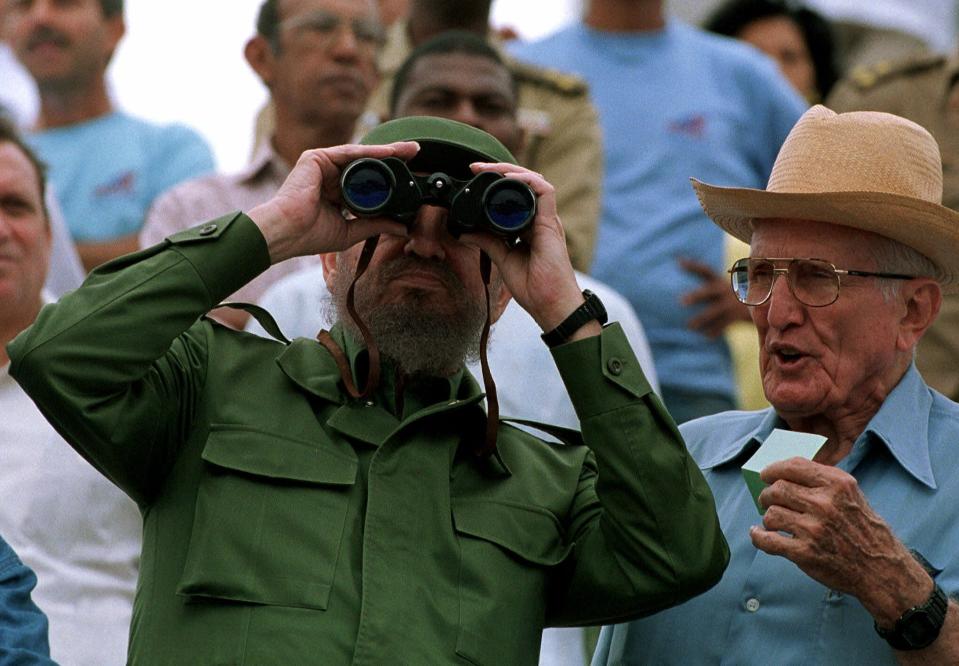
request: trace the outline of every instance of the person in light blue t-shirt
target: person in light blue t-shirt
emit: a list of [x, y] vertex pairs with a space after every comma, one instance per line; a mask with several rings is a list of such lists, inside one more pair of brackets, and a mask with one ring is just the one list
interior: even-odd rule
[[602, 216], [591, 273], [627, 297], [643, 320], [652, 348], [666, 405], [677, 422], [734, 407], [734, 384], [729, 354], [723, 339], [713, 339], [687, 326], [704, 306], [684, 307], [682, 296], [698, 287], [700, 278], [681, 267], [681, 259], [692, 259], [708, 265], [716, 272], [724, 272], [723, 233], [708, 222], [687, 182], [693, 174], [719, 183], [764, 186], [780, 144], [807, 105], [779, 74], [774, 63], [746, 45], [707, 33], [664, 16], [661, 0], [624, 3], [611, 0], [591, 0], [583, 23], [573, 25], [539, 42], [512, 46], [513, 56], [575, 73], [588, 80], [604, 134], [605, 162]]
[[215, 166], [210, 148], [195, 131], [179, 125], [162, 126], [137, 119], [113, 108], [104, 75], [113, 53], [125, 31], [122, 0], [79, 0], [69, 3], [27, 2], [10, 3], [7, 10], [5, 34], [14, 52], [36, 83], [40, 94], [40, 110], [30, 142], [49, 168], [49, 178], [86, 270], [117, 256], [137, 249], [137, 233], [153, 200], [163, 191], [184, 180], [212, 171]]

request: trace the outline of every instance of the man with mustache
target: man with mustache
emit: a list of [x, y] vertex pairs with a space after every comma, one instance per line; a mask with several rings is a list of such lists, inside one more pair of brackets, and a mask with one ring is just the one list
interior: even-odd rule
[[[750, 245], [750, 256], [736, 261], [730, 271], [733, 290], [749, 308], [760, 338], [759, 364], [770, 409], [753, 412], [729, 412], [692, 421], [680, 428], [714, 493], [732, 556], [722, 582], [701, 597], [652, 617], [605, 629], [593, 664], [959, 664], [959, 520], [959, 476], [956, 472], [956, 446], [959, 441], [959, 405], [928, 387], [914, 364], [914, 349], [939, 312], [943, 290], [954, 291], [959, 283], [959, 213], [942, 206], [943, 176], [938, 144], [926, 130], [902, 117], [876, 112], [837, 113], [819, 105], [806, 112], [785, 140], [765, 190], [693, 183], [705, 211], [718, 226]], [[766, 486], [749, 491], [743, 477], [744, 464], [763, 447], [801, 436], [814, 445], [801, 453], [769, 455], [759, 475]]]
[[[376, 59], [383, 37], [375, 0], [266, 0], [259, 9], [256, 35], [247, 42], [244, 57], [270, 91], [278, 120], [270, 141], [261, 142], [250, 164], [238, 174], [206, 176], [183, 184], [164, 194], [151, 209], [139, 239], [142, 247], [155, 244], [171, 234], [202, 221], [238, 209], [248, 209], [274, 195], [300, 154], [307, 149], [348, 143], [353, 137], [356, 124], [377, 81]], [[293, 271], [317, 264], [314, 257], [301, 257], [273, 267], [231, 296], [237, 300], [255, 302], [270, 284]], [[247, 320], [247, 313], [237, 310], [219, 311], [216, 318], [240, 329]]]
[[179, 125], [160, 126], [137, 119], [113, 107], [105, 74], [113, 54], [125, 31], [122, 0], [77, 0], [69, 3], [52, 0], [18, 0], [9, 2], [2, 33], [36, 83], [40, 94], [40, 109], [30, 141], [43, 160], [50, 166], [50, 179], [86, 270], [137, 247], [136, 235], [153, 200], [170, 186], [213, 169], [213, 157], [207, 145], [194, 131]]
[[[544, 624], [573, 625], [651, 613], [709, 588], [720, 576], [727, 556], [709, 492], [616, 324], [602, 328], [603, 310], [575, 282], [551, 185], [524, 167], [491, 135], [453, 120], [420, 117], [398, 119], [369, 132], [362, 144], [306, 151], [274, 198], [244, 214], [233, 212], [101, 268], [78, 290], [42, 312], [35, 325], [11, 344], [12, 373], [77, 449], [140, 504], [144, 517], [144, 548], [130, 653], [132, 663], [335, 664], [432, 663], [535, 664]], [[464, 355], [484, 342], [483, 330], [501, 314], [511, 294], [544, 331], [582, 422], [585, 444], [552, 445], [508, 424], [483, 411], [481, 389], [463, 367]], [[339, 181], [346, 166], [362, 157], [402, 159], [414, 174], [445, 174], [464, 181], [483, 171], [508, 177], [528, 186], [539, 200], [530, 227], [516, 243], [482, 230], [454, 237], [449, 210], [428, 198], [406, 224], [384, 216], [355, 218], [345, 207]], [[320, 253], [339, 309], [339, 323], [320, 337], [282, 345], [197, 318], [270, 265], [291, 257]], [[451, 181], [435, 176], [431, 191], [444, 191]], [[413, 329], [417, 339], [393, 336], [397, 328]]]

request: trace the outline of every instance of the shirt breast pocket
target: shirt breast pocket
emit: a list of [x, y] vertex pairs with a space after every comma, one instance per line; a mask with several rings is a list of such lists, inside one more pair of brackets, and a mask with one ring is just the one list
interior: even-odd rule
[[196, 602], [221, 600], [325, 610], [328, 600], [349, 506], [350, 490], [356, 478], [356, 460], [323, 445], [290, 440], [250, 429], [213, 428], [201, 454], [205, 467], [196, 498], [195, 518], [183, 573], [176, 592]]
[[563, 527], [555, 515], [545, 508], [490, 500], [454, 498], [452, 502], [453, 521], [461, 554], [459, 587], [460, 603], [460, 622], [456, 652], [470, 663], [479, 665], [509, 663], [519, 655], [525, 656], [516, 663], [536, 663], [548, 596], [550, 569], [564, 562], [572, 547], [565, 542]]

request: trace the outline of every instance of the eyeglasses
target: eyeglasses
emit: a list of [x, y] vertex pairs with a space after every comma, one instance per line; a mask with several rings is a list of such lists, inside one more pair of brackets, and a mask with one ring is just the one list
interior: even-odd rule
[[375, 50], [384, 43], [385, 37], [383, 29], [379, 22], [374, 19], [366, 18], [355, 18], [350, 20], [336, 14], [321, 10], [317, 10], [300, 15], [291, 17], [278, 24], [281, 29], [297, 31], [316, 41], [317, 45], [322, 48], [328, 48], [333, 42], [342, 27], [349, 26], [359, 46], [368, 50]]
[[907, 280], [916, 276], [891, 273], [838, 269], [829, 261], [813, 258], [742, 258], [735, 262], [729, 272], [732, 288], [739, 301], [750, 306], [760, 306], [770, 298], [777, 276], [785, 274], [790, 291], [797, 300], [807, 306], [816, 307], [828, 306], [838, 299], [842, 275]]

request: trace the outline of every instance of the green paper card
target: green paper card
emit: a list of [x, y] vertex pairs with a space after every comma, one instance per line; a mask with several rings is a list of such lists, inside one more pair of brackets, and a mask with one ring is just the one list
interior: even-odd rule
[[767, 484], [760, 479], [760, 471], [772, 463], [795, 457], [801, 457], [812, 460], [816, 454], [827, 440], [824, 436], [778, 429], [774, 429], [757, 451], [742, 467], [742, 473], [749, 491], [760, 514], [764, 514], [765, 510], [760, 505], [758, 497]]

